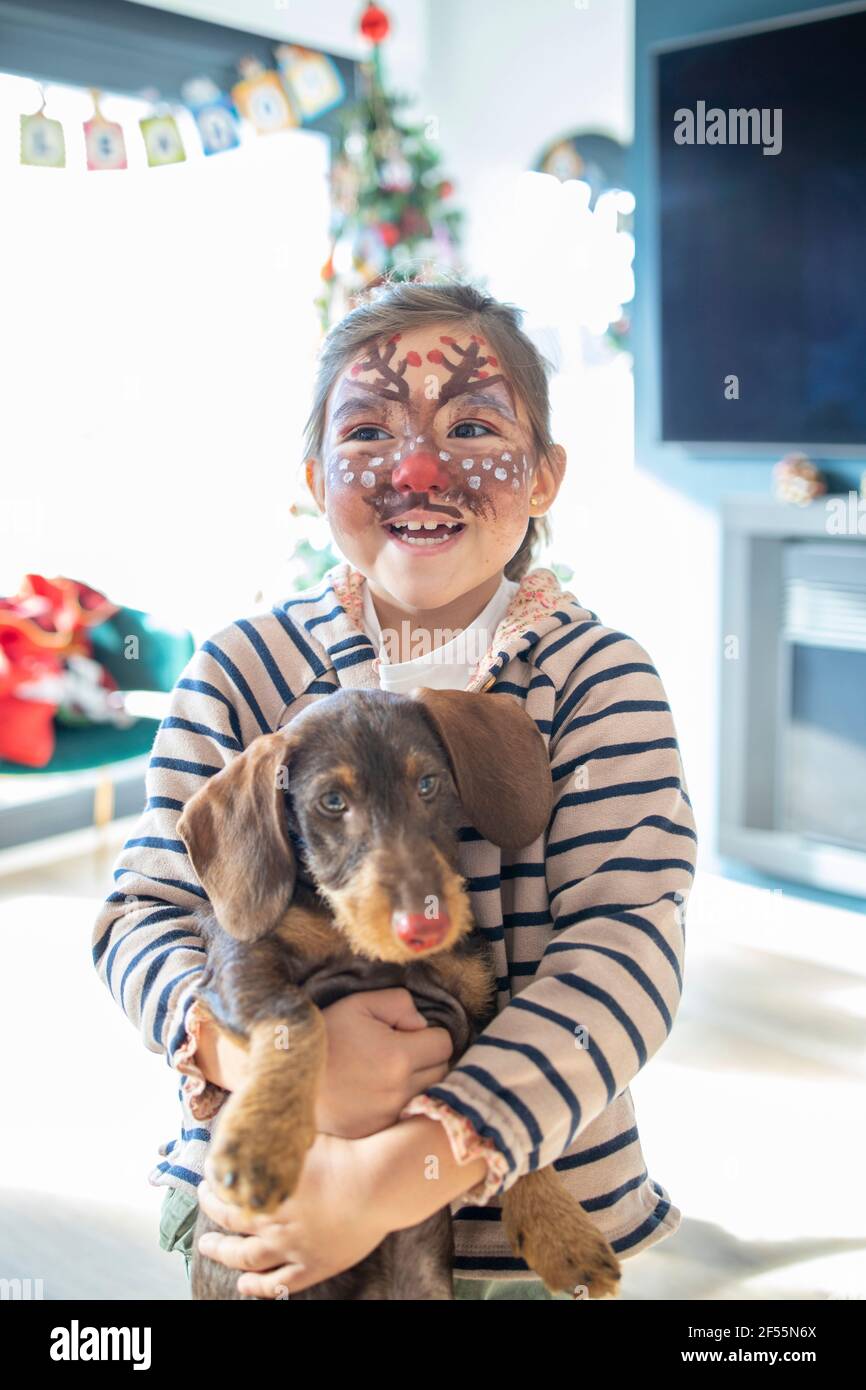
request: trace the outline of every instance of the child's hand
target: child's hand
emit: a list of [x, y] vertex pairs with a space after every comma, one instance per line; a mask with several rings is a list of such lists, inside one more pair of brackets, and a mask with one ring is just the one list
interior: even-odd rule
[[297, 1292], [351, 1268], [377, 1247], [388, 1233], [379, 1205], [374, 1200], [371, 1166], [361, 1145], [321, 1133], [309, 1149], [296, 1192], [269, 1215], [243, 1215], [238, 1208], [221, 1202], [205, 1181], [198, 1188], [198, 1199], [204, 1211], [230, 1234], [209, 1233], [198, 1239], [200, 1253], [238, 1271], [246, 1271], [238, 1282], [238, 1292], [252, 1297], [278, 1299]]
[[429, 1027], [416, 1008], [409, 991], [400, 987], [353, 994], [322, 1010], [328, 1037], [328, 1058], [316, 1105], [316, 1125], [319, 1132], [355, 1139], [374, 1134], [395, 1123], [408, 1100], [446, 1077], [453, 1048], [449, 1032], [442, 1027]]

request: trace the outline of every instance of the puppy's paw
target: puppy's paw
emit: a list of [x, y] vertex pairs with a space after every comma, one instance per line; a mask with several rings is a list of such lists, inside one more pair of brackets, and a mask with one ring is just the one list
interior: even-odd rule
[[542, 1214], [536, 1207], [531, 1220], [520, 1220], [525, 1213], [503, 1211], [503, 1223], [512, 1247], [540, 1277], [551, 1291], [568, 1293], [577, 1299], [587, 1297], [593, 1299], [617, 1296], [621, 1274], [619, 1261], [607, 1241], [589, 1221], [580, 1204], [563, 1191], [554, 1211], [548, 1206]]
[[212, 1185], [222, 1201], [262, 1214], [272, 1212], [295, 1191], [307, 1153], [316, 1135], [313, 1126], [295, 1126], [289, 1131], [285, 1124], [263, 1118], [261, 1111], [241, 1105], [224, 1113], [215, 1138], [211, 1155]]

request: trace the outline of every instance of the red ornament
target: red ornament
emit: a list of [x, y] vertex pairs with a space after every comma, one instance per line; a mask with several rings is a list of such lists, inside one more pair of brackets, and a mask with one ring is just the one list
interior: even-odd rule
[[445, 180], [440, 183], [437, 190], [439, 197], [444, 200], [452, 195], [454, 191], [454, 185], [449, 181]]
[[400, 232], [398, 227], [392, 223], [379, 223], [378, 228], [381, 237], [386, 246], [390, 248], [397, 244], [400, 239]]
[[419, 354], [413, 350], [410, 350], [406, 355], [406, 360], [409, 365], [416, 367], [421, 365], [422, 360]]
[[388, 35], [390, 31], [390, 21], [387, 14], [375, 4], [369, 3], [361, 17], [359, 27], [362, 35], [376, 45], [380, 44]]
[[433, 363], [440, 364], [445, 361], [444, 354], [438, 349], [432, 349], [427, 354], [427, 360]]

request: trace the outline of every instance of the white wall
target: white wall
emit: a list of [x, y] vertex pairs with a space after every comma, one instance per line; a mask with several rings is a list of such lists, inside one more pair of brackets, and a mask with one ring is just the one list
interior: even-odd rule
[[588, 128], [629, 143], [633, 125], [632, 68], [633, 0], [588, 0], [588, 8], [579, 8], [570, 0], [436, 0], [428, 5], [426, 40], [428, 56], [422, 92], [425, 111], [438, 117], [444, 153], [457, 185], [457, 197], [471, 216], [467, 249], [470, 260], [482, 262], [485, 242], [495, 233], [495, 190], [505, 173], [531, 168], [541, 150], [557, 136]]

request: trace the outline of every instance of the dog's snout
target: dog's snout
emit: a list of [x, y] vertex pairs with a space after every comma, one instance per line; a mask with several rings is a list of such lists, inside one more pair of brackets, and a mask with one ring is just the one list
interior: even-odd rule
[[436, 916], [429, 917], [424, 913], [397, 911], [392, 914], [392, 927], [396, 938], [411, 950], [418, 952], [427, 951], [441, 946], [450, 931], [451, 923], [448, 914], [440, 911]]

